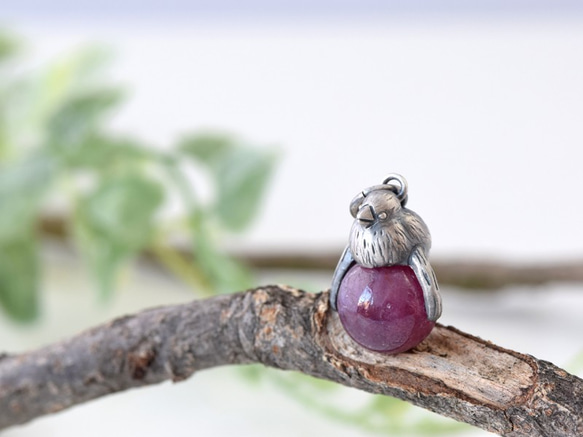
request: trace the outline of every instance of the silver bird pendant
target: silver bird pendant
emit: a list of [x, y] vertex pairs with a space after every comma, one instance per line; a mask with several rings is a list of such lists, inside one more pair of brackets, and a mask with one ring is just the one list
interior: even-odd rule
[[330, 298], [331, 305], [335, 310], [339, 287], [346, 273], [355, 263], [368, 268], [372, 268], [399, 265], [409, 265], [413, 270], [422, 288], [427, 316], [430, 321], [435, 321], [441, 316], [442, 306], [438, 284], [433, 270], [427, 258], [431, 244], [430, 233], [424, 221], [414, 212], [405, 207], [408, 199], [406, 180], [399, 174], [390, 174], [381, 184], [367, 188], [354, 197], [350, 205], [351, 215], [355, 218], [350, 232], [349, 243], [341, 256], [333, 276]]

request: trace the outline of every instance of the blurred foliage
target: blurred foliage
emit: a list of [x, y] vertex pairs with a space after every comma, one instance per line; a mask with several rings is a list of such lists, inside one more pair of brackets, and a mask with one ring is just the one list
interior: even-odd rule
[[566, 370], [570, 373], [580, 376], [583, 376], [583, 350], [581, 350], [572, 357], [563, 367]]
[[[168, 151], [161, 152], [133, 138], [119, 135], [108, 127], [109, 116], [119, 107], [124, 95], [122, 88], [109, 84], [105, 74], [109, 58], [107, 51], [92, 48], [84, 50], [37, 71], [27, 73], [17, 40], [4, 33], [0, 33], [0, 303], [8, 315], [19, 321], [31, 321], [39, 314], [39, 297], [38, 222], [49, 200], [63, 198], [70, 217], [71, 234], [84, 259], [102, 298], [109, 298], [114, 290], [120, 270], [145, 249], [158, 257], [161, 262], [196, 288], [207, 293], [235, 291], [252, 285], [250, 271], [219, 250], [220, 237], [227, 232], [240, 232], [247, 228], [256, 214], [274, 166], [275, 156], [271, 151], [248, 146], [236, 139], [217, 133], [189, 135], [179, 141]], [[197, 197], [191, 175], [196, 172], [205, 173], [214, 196], [206, 202]], [[166, 243], [175, 232], [188, 236], [190, 250], [197, 255], [192, 260]], [[178, 202], [185, 217], [176, 224], [160, 219], [161, 211], [172, 199]]]
[[[250, 383], [259, 384], [267, 378], [285, 393], [291, 396], [309, 410], [330, 418], [335, 421], [366, 431], [371, 434], [386, 435], [440, 435], [449, 436], [469, 430], [471, 426], [416, 408], [402, 400], [382, 395], [370, 395], [359, 392], [355, 389], [343, 387], [336, 383], [319, 379], [297, 372], [283, 372], [273, 369], [267, 369], [258, 365], [249, 365], [240, 369], [243, 375]], [[351, 395], [359, 393], [360, 400]]]

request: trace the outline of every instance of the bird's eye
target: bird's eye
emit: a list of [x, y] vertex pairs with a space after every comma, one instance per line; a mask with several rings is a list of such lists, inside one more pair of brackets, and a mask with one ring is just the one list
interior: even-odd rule
[[385, 212], [381, 212], [378, 216], [379, 219], [381, 220], [385, 220], [387, 217], [387, 213]]

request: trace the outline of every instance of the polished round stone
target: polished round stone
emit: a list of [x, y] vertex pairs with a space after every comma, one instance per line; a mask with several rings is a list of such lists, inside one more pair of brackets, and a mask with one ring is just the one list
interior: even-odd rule
[[337, 301], [337, 307], [341, 322], [349, 335], [357, 342], [368, 349], [389, 354], [395, 354], [413, 348], [428, 336], [435, 324], [427, 319], [422, 289], [411, 267], [402, 265], [389, 267], [367, 268], [355, 264], [347, 273], [340, 286]]

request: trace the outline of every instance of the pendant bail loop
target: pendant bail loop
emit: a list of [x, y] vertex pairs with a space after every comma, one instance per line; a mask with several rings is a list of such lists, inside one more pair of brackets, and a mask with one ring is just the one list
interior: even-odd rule
[[[402, 175], [395, 173], [391, 173], [384, 179], [382, 183], [388, 185], [395, 187], [398, 190], [396, 191], [393, 190], [397, 196], [403, 206], [405, 206], [408, 199], [408, 185], [406, 179]], [[391, 183], [395, 181], [398, 183]]]

